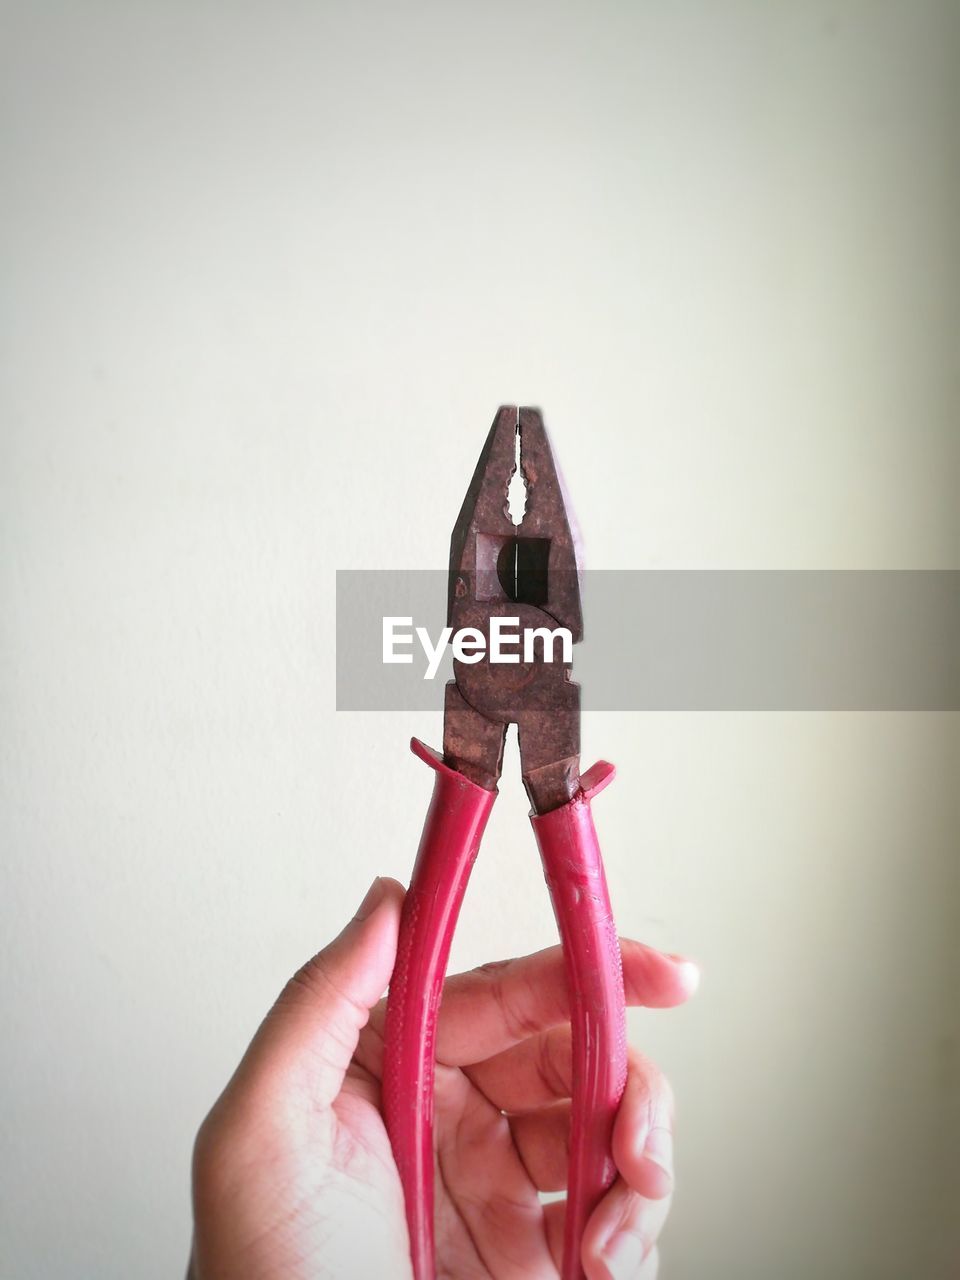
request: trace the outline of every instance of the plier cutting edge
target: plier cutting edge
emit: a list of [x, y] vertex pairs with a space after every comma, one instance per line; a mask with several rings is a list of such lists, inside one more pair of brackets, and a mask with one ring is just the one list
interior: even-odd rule
[[[436, 1020], [451, 942], [469, 876], [497, 792], [507, 725], [517, 724], [522, 778], [532, 808], [531, 819], [563, 946], [572, 1027], [573, 1089], [562, 1280], [581, 1280], [580, 1244], [587, 1219], [616, 1174], [611, 1151], [613, 1122], [626, 1082], [627, 1056], [621, 955], [589, 801], [613, 778], [614, 767], [603, 760], [580, 775], [580, 690], [570, 679], [570, 661], [547, 660], [547, 633], [566, 627], [574, 644], [582, 638], [579, 561], [573, 520], [539, 410], [504, 405], [496, 414], [453, 531], [451, 542], [447, 624], [455, 630], [472, 627], [485, 638], [484, 656], [473, 662], [454, 660], [454, 679], [446, 685], [442, 756], [414, 738], [411, 749], [435, 771], [434, 788], [401, 920], [397, 957], [387, 997], [383, 1111], [403, 1186], [414, 1280], [434, 1280], [433, 1093]], [[490, 661], [491, 621], [517, 618], [521, 631], [541, 636], [541, 644], [511, 663]], [[527, 487], [526, 507], [519, 525], [509, 515], [506, 492], [518, 464]]]

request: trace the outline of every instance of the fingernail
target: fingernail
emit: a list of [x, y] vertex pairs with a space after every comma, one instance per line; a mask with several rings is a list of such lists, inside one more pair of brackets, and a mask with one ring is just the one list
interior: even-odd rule
[[370, 916], [383, 896], [383, 885], [381, 879], [378, 875], [373, 881], [355, 915], [354, 920], [363, 921]]
[[602, 1251], [602, 1258], [608, 1270], [612, 1280], [628, 1280], [634, 1276], [646, 1257], [647, 1250], [644, 1238], [633, 1231], [617, 1231]]
[[697, 990], [699, 986], [701, 977], [701, 971], [698, 965], [694, 961], [687, 959], [682, 959], [680, 965], [680, 971], [684, 985], [690, 995], [694, 994]]
[[661, 1195], [666, 1195], [672, 1187], [674, 1176], [673, 1139], [671, 1131], [664, 1127], [655, 1127], [648, 1133], [643, 1150], [643, 1159], [653, 1165], [666, 1181]]

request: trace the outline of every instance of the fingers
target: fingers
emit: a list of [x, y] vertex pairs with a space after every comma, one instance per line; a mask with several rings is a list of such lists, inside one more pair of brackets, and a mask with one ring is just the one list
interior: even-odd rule
[[[485, 1061], [464, 1068], [465, 1073], [476, 1087], [499, 1109], [512, 1113], [532, 1111], [570, 1097], [572, 1090], [572, 1035], [570, 1025], [565, 1024], [535, 1036]], [[627, 1135], [637, 1124], [653, 1127], [672, 1114], [672, 1102], [669, 1086], [655, 1065], [633, 1048], [629, 1048], [627, 1086], [618, 1119], [621, 1135]]]
[[615, 1119], [612, 1142], [614, 1161], [626, 1184], [634, 1191], [652, 1200], [666, 1198], [673, 1190], [673, 1096], [669, 1083], [656, 1066], [636, 1050], [631, 1050], [627, 1081], [622, 1101]]
[[568, 1100], [539, 1110], [507, 1117], [514, 1145], [533, 1185], [541, 1192], [554, 1192], [567, 1189], [567, 1181], [571, 1124], [571, 1105]]
[[550, 1269], [550, 1258], [542, 1228], [541, 1202], [514, 1145], [507, 1118], [478, 1093], [460, 1071], [440, 1066], [437, 1073], [436, 1104], [437, 1161], [440, 1174], [437, 1209], [438, 1237], [450, 1230], [451, 1209], [461, 1227], [465, 1227], [480, 1264], [461, 1273], [492, 1275], [508, 1280], [547, 1275]]
[[288, 983], [253, 1039], [235, 1078], [258, 1076], [288, 1089], [298, 1075], [309, 1081], [309, 1096], [312, 1107], [330, 1106], [337, 1095], [371, 1007], [379, 1000], [388, 984], [396, 953], [397, 937], [404, 890], [398, 882], [380, 877], [373, 884], [357, 913], [337, 938], [306, 964]]
[[[619, 1263], [616, 1256], [605, 1261], [600, 1255], [581, 1256], [587, 1280], [645, 1280], [657, 1280], [659, 1265], [659, 1250], [654, 1242], [638, 1269], [630, 1270], [631, 1262], [622, 1257]], [[544, 1225], [549, 1248], [556, 1269], [560, 1271], [562, 1258], [565, 1204], [562, 1200], [544, 1204]]]
[[[463, 1066], [480, 1063], [550, 1028], [568, 1023], [569, 1009], [562, 950], [557, 946], [517, 959], [490, 963], [446, 980], [438, 1021], [436, 1059], [447, 1065]], [[665, 1008], [681, 1004], [693, 995], [699, 983], [699, 969], [692, 960], [660, 952], [631, 939], [620, 939], [626, 1005]], [[364, 1066], [377, 1077], [381, 1076], [385, 1001], [371, 1013], [370, 1028], [361, 1045]]]
[[670, 1209], [674, 1181], [672, 1129], [673, 1101], [669, 1083], [656, 1066], [637, 1052], [632, 1050], [626, 1088], [614, 1125], [613, 1154], [620, 1176], [591, 1216], [584, 1234], [582, 1258], [588, 1280], [624, 1280], [657, 1275], [656, 1242]]
[[[583, 1240], [582, 1260], [587, 1280], [654, 1280], [659, 1265], [656, 1243], [670, 1209], [673, 1185], [672, 1122], [673, 1102], [670, 1085], [656, 1066], [636, 1050], [629, 1050], [627, 1086], [614, 1125], [613, 1152], [620, 1176], [590, 1218]], [[533, 1184], [542, 1192], [553, 1192], [566, 1188], [569, 1152], [571, 1102], [555, 1101], [538, 1109], [508, 1116], [513, 1142]], [[537, 1042], [554, 1046], [548, 1052], [553, 1065], [540, 1075], [545, 1096], [570, 1089], [569, 1028], [559, 1028], [499, 1057], [515, 1059]], [[562, 1244], [562, 1204], [545, 1206], [545, 1224], [548, 1243], [558, 1266]]]
[[657, 1280], [659, 1273], [659, 1250], [655, 1245], [651, 1250], [646, 1259], [637, 1276], [637, 1280]]
[[490, 1058], [463, 1068], [472, 1082], [494, 1105], [506, 1112], [527, 1112], [571, 1097], [572, 1073], [572, 1040], [570, 1023], [565, 1023], [534, 1036]]
[[[491, 964], [449, 979], [445, 985], [437, 1032], [437, 1057], [448, 1065], [464, 1065], [479, 1062], [551, 1027], [568, 1021], [569, 1009], [561, 948], [554, 947], [523, 958]], [[666, 954], [629, 939], [621, 939], [626, 1004], [630, 1006], [671, 1007], [682, 1003], [694, 993], [700, 973], [693, 962]]]
[[[570, 1136], [570, 1105], [571, 1065], [569, 1028], [560, 1028], [511, 1051], [514, 1056], [540, 1041], [558, 1046], [549, 1052], [555, 1065], [537, 1077], [544, 1085], [543, 1092], [535, 1094], [521, 1082], [516, 1091], [511, 1088], [509, 1071], [504, 1071], [499, 1091], [479, 1086], [492, 1106], [507, 1113], [514, 1142], [533, 1183], [543, 1192], [565, 1189]], [[669, 1083], [656, 1066], [635, 1049], [629, 1049], [627, 1085], [613, 1128], [613, 1155], [619, 1172], [629, 1187], [651, 1200], [668, 1196], [673, 1186], [672, 1131], [673, 1100]], [[478, 1081], [478, 1069], [472, 1067], [467, 1074], [475, 1085]]]
[[581, 1259], [588, 1280], [648, 1280], [656, 1276], [658, 1261], [656, 1243], [670, 1209], [670, 1198], [647, 1199], [630, 1188], [619, 1178], [591, 1216], [584, 1233], [581, 1252]]

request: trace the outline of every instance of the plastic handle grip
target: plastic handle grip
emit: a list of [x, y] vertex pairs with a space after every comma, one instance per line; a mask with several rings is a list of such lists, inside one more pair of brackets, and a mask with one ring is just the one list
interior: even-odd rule
[[436, 1019], [453, 933], [469, 877], [496, 794], [480, 787], [442, 763], [438, 755], [414, 738], [411, 749], [435, 770], [434, 788], [402, 914], [397, 956], [389, 989], [386, 1013], [383, 1088], [384, 1116], [403, 1187], [414, 1280], [435, 1280], [433, 1106]]
[[572, 1123], [562, 1271], [562, 1280], [582, 1280], [581, 1243], [586, 1221], [616, 1175], [611, 1146], [614, 1119], [625, 1087], [627, 1066], [624, 996], [621, 954], [589, 800], [613, 778], [613, 767], [601, 761], [583, 777], [581, 792], [563, 808], [531, 817], [562, 942], [571, 1011], [573, 1063]]

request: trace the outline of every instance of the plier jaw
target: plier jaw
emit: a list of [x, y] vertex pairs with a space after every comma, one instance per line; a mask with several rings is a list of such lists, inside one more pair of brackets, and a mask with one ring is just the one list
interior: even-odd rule
[[[582, 616], [580, 594], [580, 550], [578, 530], [539, 408], [502, 406], [493, 420], [451, 536], [448, 624], [455, 627], [464, 602], [472, 597], [481, 603], [524, 603], [538, 608], [572, 632], [574, 643], [582, 639]], [[508, 489], [519, 465], [527, 495], [521, 520], [515, 524], [508, 506]], [[468, 593], [456, 586], [458, 578], [476, 576]]]
[[[500, 776], [505, 729], [510, 722], [518, 725], [522, 776], [534, 811], [542, 814], [571, 800], [579, 785], [579, 688], [570, 680], [570, 662], [557, 654], [558, 644], [546, 638], [562, 628], [573, 645], [582, 638], [579, 549], [575, 521], [539, 409], [503, 405], [495, 416], [451, 537], [447, 624], [457, 633], [468, 628], [484, 637], [484, 657], [474, 662], [454, 661], [454, 681], [447, 687], [444, 727], [445, 762], [485, 788], [494, 789]], [[520, 652], [515, 663], [491, 662], [491, 621], [514, 619], [521, 635], [542, 635], [530, 661]], [[515, 523], [508, 506], [508, 488], [519, 466], [527, 496], [521, 520]]]

